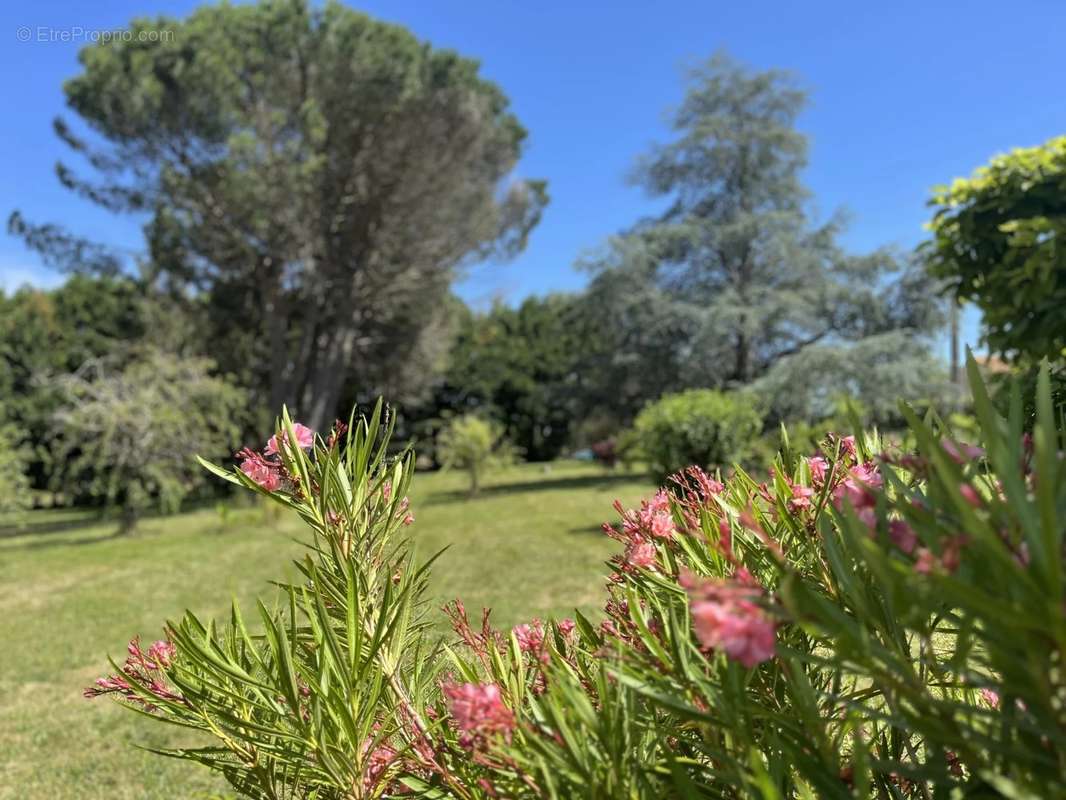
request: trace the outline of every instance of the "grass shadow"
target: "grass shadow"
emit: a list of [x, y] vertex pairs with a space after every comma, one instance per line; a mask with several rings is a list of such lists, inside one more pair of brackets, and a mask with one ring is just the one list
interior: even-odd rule
[[597, 537], [604, 537], [605, 535], [602, 522], [597, 524], [586, 525], [569, 528], [566, 532], [567, 534], [583, 536], [584, 535], [593, 535]]
[[98, 514], [86, 514], [88, 515], [61, 519], [55, 519], [36, 522], [31, 520], [16, 524], [0, 524], [0, 539], [29, 535], [61, 533], [104, 524], [109, 520], [106, 516]]
[[76, 538], [48, 538], [30, 541], [22, 544], [9, 547], [7, 552], [45, 550], [60, 547], [77, 547], [102, 543], [118, 539], [135, 537], [144, 534], [124, 534], [116, 526], [114, 530], [97, 535], [93, 535]]
[[476, 496], [471, 497], [465, 489], [435, 492], [426, 499], [429, 504], [441, 504], [520, 494], [553, 491], [608, 490], [619, 485], [640, 481], [644, 476], [640, 473], [604, 473], [599, 475], [584, 475], [533, 480], [524, 480], [507, 483], [498, 483], [484, 486]]

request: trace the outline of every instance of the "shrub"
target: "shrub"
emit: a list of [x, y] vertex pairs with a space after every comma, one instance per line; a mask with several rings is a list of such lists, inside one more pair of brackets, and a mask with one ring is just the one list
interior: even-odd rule
[[603, 798], [1038, 798], [1066, 796], [1066, 673], [1062, 668], [1066, 639], [1062, 508], [1066, 507], [1066, 443], [1054, 426], [1046, 373], [1039, 387], [1035, 430], [1024, 436], [1020, 399], [1006, 418], [997, 415], [970, 362], [981, 445], [960, 445], [938, 424], [905, 411], [916, 448], [884, 454], [876, 437], [834, 437], [825, 451], [804, 458], [786, 451], [762, 485], [740, 471], [723, 485], [693, 467], [674, 489], [661, 491], [607, 530], [623, 549], [612, 561], [604, 620], [531, 621], [506, 632], [470, 623], [461, 602], [447, 607], [459, 641], [446, 645], [429, 638], [424, 596], [428, 565], [412, 567], [402, 535], [413, 458], [386, 459], [389, 428], [379, 429], [380, 409], [343, 435], [312, 441], [284, 418], [275, 454], [248, 452], [240, 470], [211, 469], [292, 509], [307, 523], [312, 541], [279, 612], [259, 606], [263, 635], [252, 634], [235, 606], [229, 627], [205, 623], [189, 613], [150, 648], [133, 641], [124, 667], [86, 692], [112, 695], [162, 721], [202, 730], [215, 744], [170, 753], [220, 771], [244, 797]]
[[487, 471], [507, 463], [512, 459], [513, 451], [504, 440], [502, 427], [494, 421], [472, 414], [468, 414], [451, 419], [445, 426], [437, 439], [437, 448], [444, 468], [456, 468], [466, 471], [469, 478], [469, 495], [476, 495], [480, 490], [483, 477]]
[[702, 388], [665, 396], [644, 408], [634, 422], [635, 436], [642, 454], [657, 477], [663, 480], [669, 475], [689, 465], [711, 468], [731, 465], [741, 457], [745, 448], [761, 431], [762, 419], [753, 396], [743, 393], [725, 393]]

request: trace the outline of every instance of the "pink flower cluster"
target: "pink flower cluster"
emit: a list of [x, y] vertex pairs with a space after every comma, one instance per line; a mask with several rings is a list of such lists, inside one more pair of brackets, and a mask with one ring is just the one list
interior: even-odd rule
[[675, 532], [674, 520], [670, 511], [670, 498], [665, 490], [660, 489], [652, 499], [642, 501], [640, 509], [622, 512], [623, 520], [623, 532], [631, 538], [639, 538], [668, 539], [672, 538]]
[[[279, 435], [282, 443], [287, 442], [287, 431], [282, 431], [269, 439], [262, 454], [246, 447], [235, 455], [240, 461], [239, 469], [265, 490], [273, 492], [285, 486], [289, 479], [283, 463], [276, 457], [279, 453]], [[315, 434], [310, 428], [298, 422], [293, 424], [293, 429], [299, 448], [308, 449], [313, 446]]]
[[670, 495], [661, 488], [651, 500], [643, 500], [639, 509], [625, 510], [619, 501], [615, 501], [614, 507], [622, 517], [622, 528], [621, 532], [606, 522], [603, 527], [606, 534], [626, 545], [622, 560], [625, 566], [649, 569], [655, 566], [657, 558], [656, 541], [663, 542], [671, 540], [677, 532], [670, 504]]
[[872, 462], [858, 464], [851, 468], [832, 490], [833, 501], [838, 508], [842, 508], [845, 502], [850, 503], [862, 520], [872, 527], [876, 520], [873, 513], [876, 503], [876, 493], [883, 485], [882, 477]]
[[[400, 502], [396, 517], [400, 519], [403, 526], [408, 526], [415, 521], [414, 515], [409, 511], [410, 503], [408, 496], [404, 496]], [[381, 490], [382, 501], [386, 504], [389, 503], [392, 497], [392, 488], [391, 481], [385, 480], [382, 485]]]
[[[873, 532], [878, 524], [875, 511], [877, 492], [883, 488], [883, 478], [872, 461], [861, 464], [856, 464], [842, 474], [841, 478], [832, 488], [832, 499], [837, 508], [842, 508], [846, 503], [852, 506], [860, 520]], [[914, 555], [918, 549], [919, 539], [912, 526], [905, 519], [894, 519], [887, 522], [888, 537], [899, 550], [908, 555]], [[821, 456], [807, 459], [813, 483], [824, 485], [829, 466]], [[917, 572], [927, 572], [933, 568], [932, 554], [923, 550], [915, 566]], [[854, 447], [844, 446], [844, 452], [854, 452]]]
[[544, 646], [544, 627], [542, 622], [536, 618], [529, 622], [514, 626], [513, 631], [521, 651], [527, 653], [540, 654]]
[[242, 459], [240, 463], [240, 470], [265, 490], [273, 492], [281, 488], [282, 484], [281, 464], [249, 449], [245, 449], [236, 455]]
[[745, 571], [731, 580], [718, 581], [697, 579], [683, 574], [680, 582], [688, 589], [690, 597], [690, 611], [696, 636], [704, 649], [722, 652], [748, 669], [772, 658], [775, 651], [775, 624], [757, 602], [762, 591]]
[[363, 791], [366, 796], [370, 796], [374, 789], [385, 779], [387, 771], [398, 758], [398, 754], [394, 749], [384, 742], [379, 742], [375, 746], [370, 736], [364, 741], [361, 749], [364, 761], [362, 780]]
[[502, 700], [500, 690], [496, 684], [447, 683], [442, 686], [443, 693], [448, 702], [451, 717], [460, 734], [460, 744], [467, 748], [482, 747], [492, 738], [502, 736], [508, 740], [515, 727], [514, 715]]
[[120, 675], [113, 675], [97, 679], [94, 684], [83, 691], [83, 697], [92, 698], [108, 694], [114, 694], [128, 701], [140, 704], [148, 711], [154, 710], [156, 706], [144, 698], [141, 693], [134, 689], [134, 684], [143, 692], [162, 700], [183, 701], [181, 695], [172, 690], [166, 683], [166, 670], [172, 666], [177, 656], [176, 646], [166, 639], [154, 642], [145, 653], [141, 648], [139, 639], [135, 638], [127, 645], [128, 654]]

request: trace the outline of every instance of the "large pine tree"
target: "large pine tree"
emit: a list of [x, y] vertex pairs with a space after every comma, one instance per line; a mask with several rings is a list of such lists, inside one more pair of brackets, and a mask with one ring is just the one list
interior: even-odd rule
[[[316, 428], [331, 422], [346, 381], [354, 378], [371, 388], [393, 365], [417, 358], [417, 349], [431, 346], [455, 271], [470, 261], [520, 251], [546, 199], [544, 183], [511, 178], [526, 135], [499, 88], [479, 76], [477, 63], [418, 40], [402, 28], [373, 20], [334, 1], [316, 7], [305, 0], [266, 0], [260, 3], [204, 6], [185, 19], [137, 19], [128, 35], [90, 45], [79, 54], [83, 71], [64, 86], [69, 107], [92, 132], [84, 137], [62, 122], [56, 131], [85, 161], [88, 178], [61, 166], [59, 176], [69, 188], [113, 211], [145, 217], [150, 266], [164, 283], [209, 296], [223, 368], [248, 375], [274, 412], [285, 402]], [[16, 216], [11, 226], [55, 261], [114, 270], [114, 259], [52, 227], [30, 225]]]

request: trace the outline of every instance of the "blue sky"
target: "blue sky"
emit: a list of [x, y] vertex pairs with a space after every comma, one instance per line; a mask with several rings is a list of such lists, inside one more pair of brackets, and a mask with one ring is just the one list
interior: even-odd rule
[[[585, 278], [572, 267], [575, 257], [654, 209], [654, 203], [622, 179], [636, 155], [667, 135], [663, 114], [681, 99], [683, 65], [722, 48], [755, 67], [781, 67], [794, 71], [811, 94], [811, 105], [799, 123], [812, 142], [807, 178], [820, 216], [845, 207], [852, 218], [844, 243], [859, 251], [887, 244], [910, 248], [922, 239], [929, 187], [971, 171], [998, 151], [1038, 143], [1065, 131], [1066, 4], [1063, 0], [874, 2], [719, 2], [518, 2], [511, 0], [375, 0], [355, 6], [375, 16], [407, 26], [421, 37], [481, 60], [484, 74], [502, 85], [531, 136], [519, 173], [549, 180], [552, 202], [523, 256], [508, 264], [478, 266], [460, 284], [460, 294], [479, 306], [498, 296], [513, 301], [532, 293], [579, 288]], [[29, 219], [58, 221], [76, 231], [135, 250], [140, 247], [139, 221], [116, 218], [68, 194], [54, 178], [54, 162], [67, 154], [51, 132], [51, 118], [64, 110], [60, 83], [76, 72], [79, 43], [38, 40], [121, 26], [136, 15], [185, 15], [197, 4], [180, 0], [145, 0], [86, 3], [46, 1], [0, 8], [0, 52], [5, 120], [0, 132], [0, 217], [18, 207]], [[0, 235], [0, 286], [10, 288], [24, 281], [47, 285], [61, 280], [12, 237]], [[969, 314], [965, 338], [975, 340], [975, 315]], [[18, 41], [22, 26], [31, 29], [31, 42]]]

